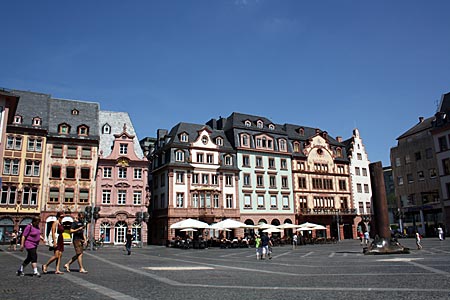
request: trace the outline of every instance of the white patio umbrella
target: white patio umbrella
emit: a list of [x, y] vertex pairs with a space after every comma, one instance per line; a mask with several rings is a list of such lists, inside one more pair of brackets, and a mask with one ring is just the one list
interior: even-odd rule
[[299, 229], [296, 230], [299, 231], [302, 229], [307, 230], [325, 230], [326, 228], [325, 226], [318, 224], [308, 222], [301, 224], [300, 225]]
[[299, 225], [288, 223], [286, 223], [278, 226], [277, 227], [277, 228], [282, 229], [291, 229], [298, 228], [301, 226]]
[[278, 228], [269, 228], [262, 230], [262, 231], [266, 233], [282, 232], [283, 232], [283, 230]]
[[184, 228], [186, 229], [182, 229], [179, 231], [186, 232], [192, 232], [197, 231], [197, 229], [191, 228]]
[[170, 226], [170, 229], [179, 229], [194, 228], [198, 229], [209, 228], [209, 226], [207, 223], [197, 220], [189, 218], [176, 223], [175, 223]]
[[243, 228], [247, 225], [244, 223], [236, 220], [230, 219], [226, 219], [224, 220], [219, 222], [211, 225], [210, 227], [213, 229], [223, 229], [225, 228], [228, 229]]
[[276, 228], [276, 226], [274, 225], [263, 223], [261, 223], [257, 225], [257, 228], [261, 229]]

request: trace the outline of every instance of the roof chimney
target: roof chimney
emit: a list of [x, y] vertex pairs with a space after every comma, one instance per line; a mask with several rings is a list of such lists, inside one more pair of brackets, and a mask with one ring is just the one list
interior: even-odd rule
[[419, 117], [419, 123], [422, 123], [424, 121], [424, 117]]
[[336, 138], [337, 142], [342, 143], [342, 137], [341, 136], [337, 136]]

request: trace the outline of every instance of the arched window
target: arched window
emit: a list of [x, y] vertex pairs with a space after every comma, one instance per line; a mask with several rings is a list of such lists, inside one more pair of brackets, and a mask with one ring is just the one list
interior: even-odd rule
[[103, 222], [100, 226], [100, 238], [102, 234], [103, 235], [105, 244], [106, 243], [110, 243], [111, 241], [111, 226], [109, 223], [105, 222]]
[[142, 243], [142, 228], [141, 224], [135, 223], [132, 226], [132, 233], [134, 240], [135, 241], [140, 243], [141, 241]]
[[37, 117], [35, 117], [34, 119], [33, 117], [32, 124], [34, 126], [40, 126], [41, 124], [41, 118]]
[[268, 126], [270, 130], [274, 130], [275, 128], [276, 127], [272, 124], [271, 124]]
[[251, 127], [251, 122], [248, 120], [247, 119], [244, 123], [246, 127]]
[[279, 150], [282, 151], [286, 151], [287, 149], [286, 144], [286, 140], [282, 139], [280, 139], [279, 142]]
[[294, 152], [300, 152], [300, 144], [297, 142], [295, 142], [294, 145]]
[[102, 133], [105, 134], [110, 134], [111, 132], [111, 126], [108, 124], [104, 124], [102, 128]]
[[223, 146], [223, 138], [219, 137], [217, 137], [216, 140], [216, 145], [221, 146]]
[[58, 126], [58, 133], [61, 134], [69, 134], [70, 132], [70, 126], [68, 124], [64, 123]]
[[257, 127], [259, 128], [263, 128], [264, 124], [263, 121], [259, 120], [257, 122]]
[[115, 228], [115, 237], [114, 244], [125, 244], [126, 240], [126, 237], [127, 225], [124, 221], [120, 221], [116, 223]]
[[188, 142], [188, 134], [184, 133], [183, 132], [180, 136], [180, 141], [183, 142]]

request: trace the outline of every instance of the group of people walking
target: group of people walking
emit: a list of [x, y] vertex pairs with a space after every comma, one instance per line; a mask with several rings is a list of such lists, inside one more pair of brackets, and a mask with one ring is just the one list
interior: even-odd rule
[[[32, 223], [26, 226], [23, 232], [20, 243], [20, 251], [27, 250], [27, 257], [19, 267], [17, 274], [19, 276], [24, 276], [24, 268], [31, 263], [33, 270], [33, 276], [39, 277], [42, 275], [38, 272], [37, 265], [37, 248], [41, 240], [44, 240], [39, 227], [40, 218], [37, 216], [32, 219]], [[72, 235], [72, 240], [75, 251], [75, 255], [64, 265], [65, 272], [71, 272], [70, 265], [76, 261], [79, 263], [79, 273], [85, 273], [89, 272], [83, 267], [83, 252], [84, 246], [87, 242], [85, 234], [85, 225], [84, 220], [85, 216], [83, 212], [79, 212], [75, 218], [71, 225], [70, 232]], [[60, 270], [61, 264], [62, 254], [64, 251], [64, 239], [63, 237], [64, 227], [61, 220], [66, 216], [63, 212], [58, 212], [56, 215], [56, 219], [52, 225], [50, 236], [54, 243], [51, 250], [53, 250], [54, 254], [46, 263], [41, 266], [42, 273], [46, 274], [51, 263], [56, 262], [55, 270], [55, 274], [65, 274]]]
[[255, 235], [255, 239], [256, 257], [257, 260], [263, 260], [267, 257], [272, 260], [271, 252], [272, 254], [271, 246], [272, 248], [273, 244], [270, 238], [267, 234], [263, 233], [260, 235]]

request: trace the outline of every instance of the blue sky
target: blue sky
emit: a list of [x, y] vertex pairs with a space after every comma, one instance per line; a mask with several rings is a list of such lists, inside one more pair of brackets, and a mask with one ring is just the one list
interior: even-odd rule
[[102, 110], [129, 111], [139, 138], [156, 135], [157, 128], [169, 129], [180, 121], [203, 124], [210, 119], [230, 115], [233, 111], [266, 117], [277, 123], [289, 123], [319, 128], [334, 136], [350, 137], [354, 128], [359, 128], [371, 161], [382, 161], [384, 166], [389, 165], [389, 151], [396, 143], [396, 138], [418, 122], [418, 116], [432, 117], [442, 94], [450, 91], [450, 1], [335, 1], [201, 0], [129, 1], [4, 1], [0, 6], [2, 14], [0, 57], [1, 61], [0, 87], [48, 93], [54, 97], [99, 102]]

